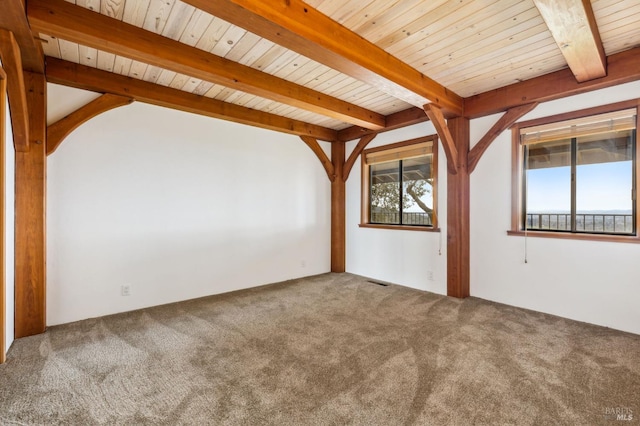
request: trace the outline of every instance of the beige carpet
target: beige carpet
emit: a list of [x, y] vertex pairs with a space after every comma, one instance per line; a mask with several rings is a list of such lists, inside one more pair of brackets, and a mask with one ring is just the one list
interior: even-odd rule
[[7, 364], [0, 366], [0, 425], [57, 424], [276, 425], [396, 425], [409, 424], [432, 425], [510, 424], [527, 425], [619, 425], [611, 411], [633, 416], [633, 421], [621, 424], [638, 424], [640, 415], [640, 336], [471, 298], [462, 301], [393, 285], [383, 287], [351, 274], [328, 274], [274, 285], [50, 328], [45, 334], [16, 341], [10, 351]]

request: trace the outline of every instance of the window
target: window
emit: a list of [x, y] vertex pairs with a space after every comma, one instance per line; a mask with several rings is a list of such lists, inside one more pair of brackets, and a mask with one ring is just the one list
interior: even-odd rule
[[435, 135], [366, 150], [362, 154], [362, 226], [398, 229], [433, 230], [437, 225], [436, 203], [437, 197], [437, 138]]
[[637, 101], [633, 101], [519, 124], [514, 127], [515, 176], [514, 187], [517, 191], [512, 226], [514, 231], [533, 231], [529, 235], [537, 233], [589, 236], [596, 238], [604, 236], [637, 237], [636, 196], [637, 179], [636, 168], [636, 153]]

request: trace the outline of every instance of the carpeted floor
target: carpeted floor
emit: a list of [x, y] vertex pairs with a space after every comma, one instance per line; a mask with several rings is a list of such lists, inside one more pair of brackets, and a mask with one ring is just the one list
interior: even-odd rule
[[637, 424], [640, 413], [640, 336], [471, 298], [458, 300], [393, 285], [383, 287], [351, 274], [328, 274], [249, 290], [52, 327], [45, 334], [17, 340], [9, 352], [8, 362], [0, 367], [0, 425], [57, 424], [276, 425], [396, 425], [409, 424], [432, 425], [512, 424], [525, 425], [612, 425], [620, 412], [633, 420], [622, 424]]

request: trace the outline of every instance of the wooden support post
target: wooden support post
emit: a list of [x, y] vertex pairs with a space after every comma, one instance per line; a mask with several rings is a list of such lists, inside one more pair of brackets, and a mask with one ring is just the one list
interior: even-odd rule
[[46, 327], [46, 279], [45, 210], [46, 188], [46, 81], [44, 75], [25, 72], [25, 83], [29, 113], [29, 150], [25, 152], [16, 152], [15, 167], [16, 192], [15, 197], [15, 286], [15, 337], [19, 338], [44, 332]]
[[458, 171], [453, 174], [448, 168], [447, 183], [447, 296], [462, 298], [469, 296], [470, 280], [470, 176], [467, 166], [470, 136], [469, 119], [462, 117], [448, 119], [447, 125], [457, 149], [457, 158], [451, 158]]
[[331, 272], [345, 272], [346, 268], [346, 218], [345, 211], [346, 205], [345, 201], [346, 197], [346, 184], [343, 175], [345, 160], [345, 143], [332, 143], [331, 156], [336, 178], [331, 182]]
[[6, 105], [6, 90], [7, 86], [6, 81], [6, 74], [0, 64], [0, 364], [4, 363], [6, 359], [6, 349], [5, 345], [6, 339], [6, 287], [5, 276], [6, 266], [5, 239], [6, 235], [5, 220], [5, 199], [6, 181], [5, 164], [6, 160], [5, 151], [5, 135]]

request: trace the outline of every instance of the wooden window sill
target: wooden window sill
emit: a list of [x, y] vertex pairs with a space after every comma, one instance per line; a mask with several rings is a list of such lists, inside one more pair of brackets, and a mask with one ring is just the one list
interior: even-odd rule
[[[596, 234], [570, 233], [564, 232], [527, 231], [526, 237], [541, 238], [567, 239], [572, 240], [597, 241], [631, 243], [640, 243], [640, 239], [638, 236], [624, 235]], [[510, 230], [506, 233], [511, 236], [525, 236], [525, 232], [520, 230], [516, 231]]]
[[358, 227], [365, 228], [383, 229], [398, 230], [418, 231], [427, 232], [440, 232], [439, 228], [428, 227], [424, 226], [395, 225], [374, 224], [366, 223], [361, 223]]

